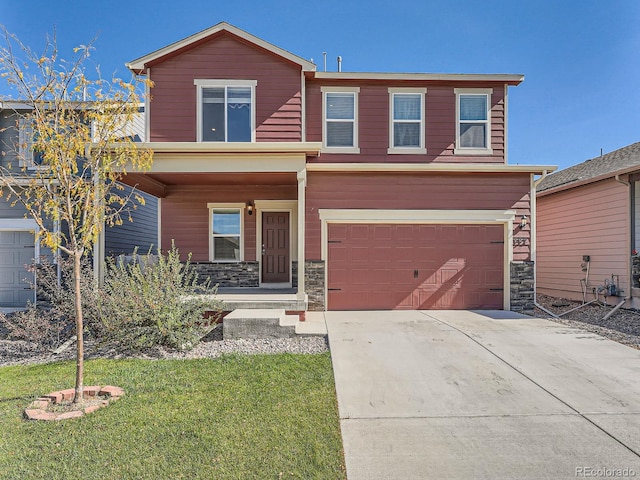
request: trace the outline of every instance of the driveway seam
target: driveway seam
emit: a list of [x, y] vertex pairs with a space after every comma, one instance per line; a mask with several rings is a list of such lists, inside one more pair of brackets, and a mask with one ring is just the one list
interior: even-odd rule
[[420, 313], [460, 333], [469, 339], [506, 365], [515, 371], [538, 387], [570, 409], [589, 423], [618, 443], [636, 456], [640, 458], [640, 452], [638, 452], [590, 419], [566, 401], [562, 399], [506, 360], [471, 336], [457, 327], [422, 310]]

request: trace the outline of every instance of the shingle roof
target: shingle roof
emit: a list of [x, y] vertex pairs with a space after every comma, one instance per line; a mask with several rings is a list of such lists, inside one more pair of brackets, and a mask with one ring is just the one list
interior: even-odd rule
[[571, 183], [583, 182], [605, 176], [613, 176], [622, 171], [627, 171], [636, 167], [640, 168], [640, 141], [601, 156], [593, 158], [584, 162], [549, 175], [537, 186], [537, 193], [558, 187], [573, 184]]

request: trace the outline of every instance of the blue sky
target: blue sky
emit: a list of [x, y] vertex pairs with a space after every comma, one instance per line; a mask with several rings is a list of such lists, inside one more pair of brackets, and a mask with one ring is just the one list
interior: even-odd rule
[[[98, 36], [91, 60], [106, 75], [130, 76], [123, 64], [224, 20], [295, 54], [315, 61], [322, 70], [322, 51], [328, 52], [328, 70], [336, 70], [336, 56], [343, 56], [343, 71], [458, 73], [524, 73], [526, 81], [509, 91], [509, 164], [554, 164], [563, 168], [640, 140], [640, 0], [434, 0], [354, 1], [345, 0], [299, 1], [246, 0], [239, 2], [208, 0], [165, 2], [144, 0], [126, 1], [33, 0], [28, 2], [4, 2], [0, 9], [0, 23], [35, 50], [40, 49], [55, 27], [61, 57], [72, 58], [72, 48]], [[0, 83], [0, 95], [7, 90]]]

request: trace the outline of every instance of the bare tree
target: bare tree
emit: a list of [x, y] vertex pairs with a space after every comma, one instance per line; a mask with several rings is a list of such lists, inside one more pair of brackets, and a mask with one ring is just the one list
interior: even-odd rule
[[123, 186], [117, 181], [129, 169], [143, 171], [151, 167], [152, 152], [137, 145], [131, 135], [130, 127], [140, 109], [139, 84], [118, 79], [104, 80], [96, 72], [96, 79], [89, 79], [84, 70], [92, 48], [91, 44], [74, 49], [72, 61], [59, 58], [55, 37], [48, 39], [42, 54], [37, 54], [4, 29], [4, 45], [0, 50], [0, 74], [14, 93], [20, 107], [15, 109], [16, 127], [21, 133], [13, 146], [13, 154], [17, 164], [7, 163], [0, 168], [0, 195], [6, 194], [14, 205], [21, 203], [39, 227], [39, 240], [54, 251], [61, 251], [73, 260], [74, 269], [75, 317], [77, 348], [75, 402], [82, 402], [84, 369], [83, 322], [80, 281], [82, 257], [93, 249], [104, 226], [122, 224], [122, 218], [136, 202], [143, 203], [143, 198], [135, 193], [125, 195]]

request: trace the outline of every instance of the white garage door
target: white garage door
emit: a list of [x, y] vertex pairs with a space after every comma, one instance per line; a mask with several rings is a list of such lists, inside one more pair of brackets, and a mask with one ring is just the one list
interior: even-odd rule
[[34, 274], [28, 271], [27, 267], [32, 264], [35, 255], [34, 234], [29, 231], [0, 231], [0, 307], [17, 307], [26, 305], [27, 301], [34, 302], [34, 292], [31, 286], [34, 281]]

